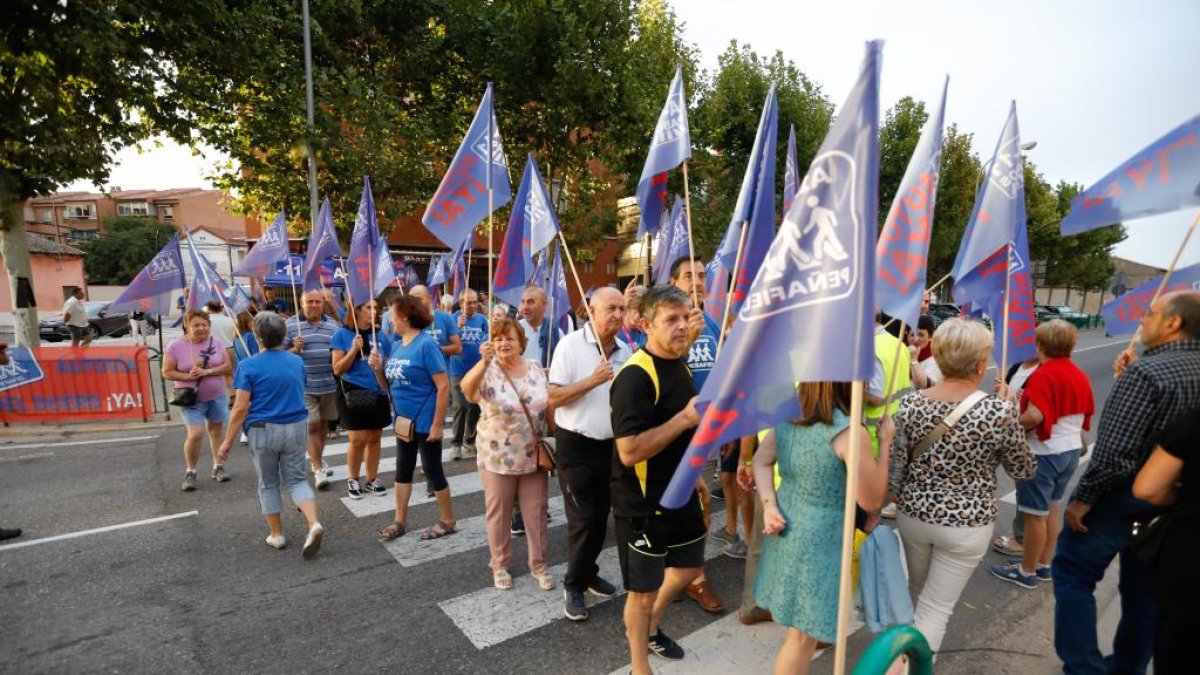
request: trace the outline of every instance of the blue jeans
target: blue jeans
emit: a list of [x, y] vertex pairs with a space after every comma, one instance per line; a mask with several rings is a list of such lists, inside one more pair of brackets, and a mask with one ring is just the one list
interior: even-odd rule
[[263, 427], [253, 426], [247, 429], [248, 442], [258, 475], [258, 493], [262, 514], [266, 516], [282, 512], [281, 483], [289, 492], [294, 504], [298, 505], [303, 501], [316, 499], [314, 494], [306, 479], [305, 465], [307, 446], [307, 420], [283, 424], [266, 423]]
[[[1065, 675], [1143, 675], [1153, 652], [1156, 603], [1153, 569], [1141, 563], [1127, 548], [1132, 538], [1131, 525], [1134, 518], [1155, 511], [1154, 507], [1131, 496], [1132, 478], [1113, 488], [1096, 503], [1083, 520], [1089, 532], [1079, 533], [1065, 526], [1057, 542], [1057, 552], [1052, 564], [1053, 586], [1055, 597], [1055, 649], [1062, 663]], [[1119, 590], [1122, 616], [1114, 639], [1112, 656], [1103, 657], [1099, 647], [1097, 633], [1097, 610], [1094, 591], [1114, 557], [1120, 554]]]
[[223, 395], [218, 398], [210, 401], [199, 401], [196, 405], [188, 407], [180, 407], [181, 416], [187, 426], [205, 425], [205, 423], [222, 424], [228, 421], [229, 413], [229, 400], [227, 395]]

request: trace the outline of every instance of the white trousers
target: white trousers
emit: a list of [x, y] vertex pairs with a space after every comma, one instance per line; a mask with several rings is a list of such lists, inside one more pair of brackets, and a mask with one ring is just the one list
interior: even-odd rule
[[908, 568], [910, 590], [916, 598], [914, 626], [924, 635], [932, 651], [939, 651], [946, 627], [955, 606], [973, 571], [987, 551], [994, 528], [993, 523], [983, 527], [951, 527], [927, 523], [900, 513], [897, 519], [897, 525], [901, 535]]

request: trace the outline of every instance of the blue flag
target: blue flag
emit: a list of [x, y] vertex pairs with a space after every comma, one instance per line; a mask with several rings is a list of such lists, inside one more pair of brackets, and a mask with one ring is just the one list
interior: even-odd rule
[[790, 125], [785, 166], [783, 201], [783, 213], [789, 211], [799, 187], [799, 179], [795, 131], [794, 125]]
[[552, 316], [547, 317], [561, 330], [567, 332], [571, 330], [570, 322], [567, 316], [571, 309], [568, 289], [562, 261], [560, 247], [556, 247], [553, 266], [544, 286], [549, 304], [549, 312]]
[[215, 270], [205, 256], [200, 253], [190, 235], [190, 230], [185, 230], [185, 234], [188, 244], [190, 257], [193, 267], [193, 278], [190, 285], [186, 309], [190, 310], [202, 307], [210, 301], [215, 300], [224, 303], [227, 291], [227, 285]]
[[518, 304], [527, 282], [531, 277], [535, 266], [533, 255], [547, 246], [559, 232], [559, 226], [532, 154], [530, 154], [511, 214], [505, 238], [498, 258], [492, 292], [504, 302], [514, 306]]
[[728, 299], [730, 280], [730, 271], [723, 266], [715, 256], [706, 266], [704, 311], [719, 327], [725, 318], [725, 306]]
[[699, 394], [700, 424], [660, 503], [667, 508], [679, 508], [688, 501], [705, 462], [721, 445], [800, 415], [795, 384], [800, 381], [849, 381], [870, 379], [873, 370], [874, 296], [873, 252], [877, 219], [878, 165], [878, 77], [882, 42], [869, 42], [859, 78], [801, 184], [791, 210], [786, 215], [727, 338], [727, 343]]
[[470, 238], [475, 226], [490, 213], [488, 190], [493, 190], [490, 206], [493, 210], [506, 204], [512, 197], [507, 165], [493, 108], [492, 84], [488, 83], [483, 97], [473, 120], [453, 160], [422, 218], [425, 227], [452, 250], [458, 250], [464, 241]]
[[941, 102], [927, 122], [909, 163], [880, 234], [875, 253], [877, 305], [886, 313], [912, 326], [916, 326], [927, 279], [927, 262], [940, 168], [946, 95], [948, 87], [948, 76], [944, 84]]
[[652, 137], [648, 154], [636, 191], [637, 201], [641, 214], [637, 236], [640, 241], [647, 234], [653, 234], [658, 225], [658, 217], [665, 204], [667, 187], [667, 173], [691, 157], [690, 134], [687, 115], [687, 102], [684, 90], [681, 66], [677, 66], [677, 71], [671, 83], [665, 103], [659, 117]]
[[659, 226], [654, 234], [653, 247], [654, 254], [653, 269], [653, 278], [647, 281], [647, 285], [652, 285], [659, 279], [664, 277], [667, 273], [664, 269], [669, 267], [671, 263], [670, 257], [672, 248], [671, 241], [674, 230], [670, 225], [673, 215], [664, 208], [661, 213]]
[[[124, 311], [138, 311], [150, 314], [169, 314], [171, 310], [170, 297], [172, 290], [187, 287], [178, 237], [174, 235], [167, 243], [135, 277], [126, 288], [110, 305], [108, 311], [113, 314]], [[163, 307], [161, 299], [165, 295], [167, 304]]]
[[1025, 210], [1023, 180], [1023, 164], [1015, 101], [1014, 101], [991, 161], [986, 171], [987, 177], [977, 198], [974, 212], [968, 223], [953, 267], [950, 273], [955, 281], [951, 294], [959, 304], [974, 299], [983, 299], [989, 295], [965, 283], [963, 278], [1015, 238], [1018, 224], [1025, 222]]
[[227, 289], [225, 299], [225, 303], [234, 315], [239, 314], [250, 309], [252, 303], [252, 299], [249, 293], [244, 287], [239, 284], [234, 284]]
[[431, 260], [426, 283], [429, 287], [445, 284], [451, 276], [451, 261], [450, 263], [451, 252], [434, 256]]
[[274, 268], [276, 263], [287, 258], [290, 252], [285, 214], [282, 210], [277, 214], [272, 223], [262, 234], [260, 238], [250, 250], [241, 263], [232, 272], [233, 276], [263, 277]]
[[[765, 101], [752, 151], [732, 217], [721, 247], [714, 257], [729, 271], [737, 270], [728, 301], [732, 303], [730, 312], [736, 313], [760, 267], [775, 234], [775, 189], [778, 110], [776, 87], [772, 82]], [[740, 262], [735, 262], [743, 225], [746, 229]]]
[[329, 258], [342, 256], [337, 237], [336, 229], [332, 218], [330, 202], [327, 197], [321, 205], [318, 217], [310, 234], [306, 255], [306, 259], [302, 274], [304, 291], [318, 290], [322, 289], [321, 277], [320, 273], [323, 263]]
[[[386, 244], [380, 236], [369, 177], [364, 177], [364, 187], [352, 234], [347, 265], [346, 287], [353, 305], [359, 306], [376, 297], [388, 284], [391, 277], [391, 263]], [[386, 263], [383, 270], [378, 269], [386, 255]]]
[[663, 285], [670, 282], [670, 270], [675, 261], [682, 257], [687, 257], [689, 253], [689, 236], [686, 215], [681, 199], [677, 196], [672, 208], [668, 227], [670, 228], [669, 245], [662, 259], [662, 264], [658, 271], [656, 278], [656, 285]]
[[[1133, 335], [1139, 327], [1141, 318], [1147, 313], [1150, 304], [1162, 280], [1160, 276], [1151, 279], [1104, 305], [1101, 310], [1105, 323], [1106, 333], [1111, 336]], [[1174, 270], [1162, 292], [1167, 293], [1179, 291], [1200, 291], [1200, 263]]]
[[1074, 197], [1071, 210], [1060, 224], [1061, 235], [1070, 235], [1125, 221], [1200, 205], [1200, 114], [1184, 123], [1142, 150], [1089, 188]]
[[[991, 317], [996, 337], [993, 344], [993, 357], [996, 364], [1004, 366], [1036, 357], [1036, 340], [1035, 331], [1037, 323], [1034, 300], [1034, 291], [1028, 251], [1027, 224], [1023, 221], [1018, 225], [1016, 237], [1002, 253], [1008, 258], [1009, 276], [1006, 292], [1003, 274], [998, 274], [1001, 292], [984, 302], [987, 312]], [[1003, 347], [1006, 340], [1008, 345], [1007, 361], [1004, 357]], [[1008, 305], [1008, 320], [1005, 324], [1004, 305]]]

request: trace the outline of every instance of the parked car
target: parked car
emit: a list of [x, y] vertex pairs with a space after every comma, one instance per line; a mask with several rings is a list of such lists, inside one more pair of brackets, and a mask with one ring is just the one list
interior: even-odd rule
[[1087, 328], [1090, 318], [1087, 314], [1074, 311], [1071, 307], [1067, 306], [1035, 305], [1035, 314], [1039, 323], [1055, 319], [1062, 319], [1071, 323], [1080, 329]]
[[956, 305], [949, 303], [931, 303], [929, 307], [928, 314], [934, 318], [935, 324], [939, 324], [944, 320], [960, 316], [960, 310]]
[[[127, 335], [131, 332], [130, 323], [130, 317], [128, 313], [120, 313], [110, 314], [106, 311], [110, 303], [102, 301], [88, 301], [84, 303], [88, 324], [88, 330], [93, 339], [106, 336], [117, 337]], [[70, 339], [70, 333], [66, 325], [62, 323], [61, 316], [39, 320], [39, 335], [41, 340], [49, 342], [58, 342]]]

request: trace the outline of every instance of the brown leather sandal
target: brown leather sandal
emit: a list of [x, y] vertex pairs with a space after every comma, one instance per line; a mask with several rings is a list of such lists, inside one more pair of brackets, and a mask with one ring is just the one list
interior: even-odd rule
[[406, 524], [401, 522], [394, 522], [379, 530], [378, 535], [385, 540], [394, 540], [406, 534]]

